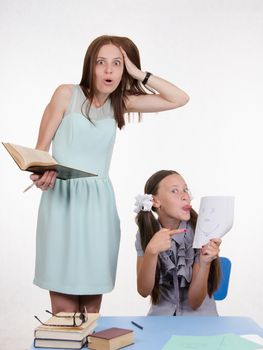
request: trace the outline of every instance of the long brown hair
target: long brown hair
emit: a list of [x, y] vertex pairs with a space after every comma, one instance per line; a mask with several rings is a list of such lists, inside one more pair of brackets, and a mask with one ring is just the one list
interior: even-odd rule
[[[91, 104], [94, 98], [95, 92], [95, 67], [98, 54], [101, 47], [108, 44], [112, 44], [119, 48], [122, 47], [131, 61], [140, 69], [141, 69], [140, 57], [138, 48], [133, 42], [133, 41], [126, 37], [103, 35], [92, 41], [87, 50], [84, 60], [82, 76], [80, 83], [80, 85], [85, 95]], [[128, 73], [124, 64], [124, 69], [121, 81], [117, 88], [110, 94], [110, 98], [114, 113], [114, 117], [120, 130], [125, 123], [124, 117], [125, 109], [125, 101], [128, 95], [134, 95], [147, 94], [141, 82], [131, 77]], [[88, 117], [89, 108], [84, 112]]]
[[[138, 226], [140, 234], [142, 248], [145, 252], [145, 250], [149, 242], [154, 235], [160, 228], [159, 223], [152, 212], [157, 210], [153, 207], [151, 211], [141, 211], [137, 214], [136, 218], [136, 222]], [[160, 182], [166, 177], [173, 174], [180, 175], [178, 172], [171, 170], [162, 170], [153, 174], [147, 181], [145, 185], [144, 192], [145, 194], [149, 194], [156, 195], [158, 192]], [[213, 260], [210, 266], [210, 270], [208, 280], [208, 284], [207, 291], [209, 296], [211, 297], [218, 287], [220, 281], [221, 273], [219, 258]], [[160, 280], [160, 263], [158, 258], [156, 270], [154, 287], [151, 293], [152, 304], [158, 304], [160, 297], [159, 278]], [[193, 230], [195, 230], [198, 215], [192, 208], [190, 211], [190, 218], [189, 223]]]

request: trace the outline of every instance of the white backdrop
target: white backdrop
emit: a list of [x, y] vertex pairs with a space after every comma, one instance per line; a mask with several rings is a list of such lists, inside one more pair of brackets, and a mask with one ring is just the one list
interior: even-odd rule
[[[133, 209], [134, 196], [142, 192], [145, 181], [152, 173], [160, 169], [175, 169], [185, 177], [195, 197], [193, 205], [198, 210], [200, 197], [206, 195], [234, 195], [236, 199], [234, 227], [223, 241], [221, 254], [231, 258], [233, 265], [228, 299], [217, 304], [220, 314], [249, 316], [263, 326], [262, 247], [261, 202], [263, 191], [262, 140], [260, 122], [262, 117], [263, 65], [263, 2], [259, 0], [206, 0], [192, 1], [166, 0], [162, 1], [134, 0], [93, 1], [47, 0], [0, 0], [0, 40], [1, 44], [0, 87], [0, 115], [1, 121], [0, 140], [34, 147], [42, 113], [54, 90], [60, 83], [78, 83], [81, 76], [83, 59], [88, 45], [97, 35], [108, 34], [128, 36], [140, 47], [143, 69], [171, 80], [190, 95], [190, 102], [183, 108], [174, 111], [144, 116], [143, 123], [137, 123], [136, 118], [118, 133], [111, 168], [111, 176], [115, 189], [119, 213], [122, 225], [122, 234], [116, 286], [112, 293], [104, 296], [101, 315], [146, 315], [150, 300], [139, 297], [136, 290], [134, 237], [136, 232]], [[0, 152], [1, 175], [0, 188], [0, 311], [1, 349], [17, 348], [24, 349], [31, 343], [33, 328], [37, 325], [32, 315], [37, 314], [45, 318], [43, 310], [50, 308], [48, 293], [32, 284], [35, 252], [35, 229], [40, 192], [34, 188], [23, 195], [22, 191], [29, 183], [28, 174], [20, 172], [2, 146]], [[19, 347], [15, 347], [10, 335], [10, 323], [16, 336]]]

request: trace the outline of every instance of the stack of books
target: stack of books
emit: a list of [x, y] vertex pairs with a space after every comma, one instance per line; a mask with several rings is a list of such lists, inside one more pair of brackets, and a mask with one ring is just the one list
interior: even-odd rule
[[75, 326], [69, 327], [72, 323], [73, 318], [69, 316], [73, 317], [74, 313], [69, 313], [61, 312], [54, 316], [50, 317], [44, 324], [37, 327], [34, 331], [34, 348], [47, 348], [70, 349], [80, 349], [87, 344], [87, 336], [92, 334], [97, 324], [97, 320], [99, 317], [99, 313], [87, 313], [87, 320], [79, 326]]

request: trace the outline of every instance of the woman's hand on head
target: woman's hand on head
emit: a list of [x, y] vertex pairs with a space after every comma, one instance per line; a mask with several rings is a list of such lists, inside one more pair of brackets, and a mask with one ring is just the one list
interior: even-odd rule
[[219, 238], [215, 238], [213, 239], [212, 239], [205, 245], [201, 248], [200, 257], [200, 263], [202, 262], [206, 264], [210, 264], [213, 260], [217, 258], [220, 251], [220, 247], [222, 240]]
[[163, 228], [156, 232], [149, 242], [146, 248], [147, 252], [148, 252], [154, 255], [158, 255], [158, 254], [171, 248], [172, 236], [179, 233], [185, 232], [185, 229], [173, 229], [175, 230]]
[[39, 188], [43, 191], [45, 191], [54, 187], [55, 181], [57, 176], [57, 172], [52, 170], [48, 170], [50, 171], [46, 171], [43, 175], [34, 174], [30, 175], [30, 179], [34, 182], [35, 186]]
[[124, 61], [125, 66], [128, 73], [131, 76], [135, 79], [142, 81], [144, 79], [145, 75], [145, 73], [143, 72], [137, 67], [135, 65], [128, 57], [125, 51], [120, 47], [120, 50], [123, 55]]

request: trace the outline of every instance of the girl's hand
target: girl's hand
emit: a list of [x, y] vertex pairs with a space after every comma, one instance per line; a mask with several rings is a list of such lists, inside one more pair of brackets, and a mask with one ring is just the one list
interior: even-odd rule
[[47, 171], [42, 175], [34, 174], [30, 175], [30, 179], [35, 183], [35, 186], [39, 188], [43, 191], [45, 191], [54, 187], [55, 181], [57, 176], [57, 172], [52, 170], [48, 171]]
[[214, 238], [216, 239], [211, 239], [207, 244], [202, 247], [200, 254], [200, 263], [209, 264], [215, 259], [217, 258], [220, 250], [220, 248], [219, 248], [222, 241], [220, 238]]
[[145, 250], [154, 255], [158, 255], [159, 253], [167, 250], [171, 248], [171, 246], [172, 236], [179, 233], [186, 232], [186, 230], [184, 229], [176, 229], [172, 230], [170, 229], [162, 228], [162, 229], [155, 233], [151, 240], [149, 242]]
[[142, 81], [144, 79], [145, 75], [144, 71], [143, 73], [139, 68], [138, 69], [135, 65], [128, 57], [125, 51], [120, 47], [120, 50], [123, 55], [124, 61], [125, 66], [127, 71], [129, 75], [133, 77], [134, 79]]

